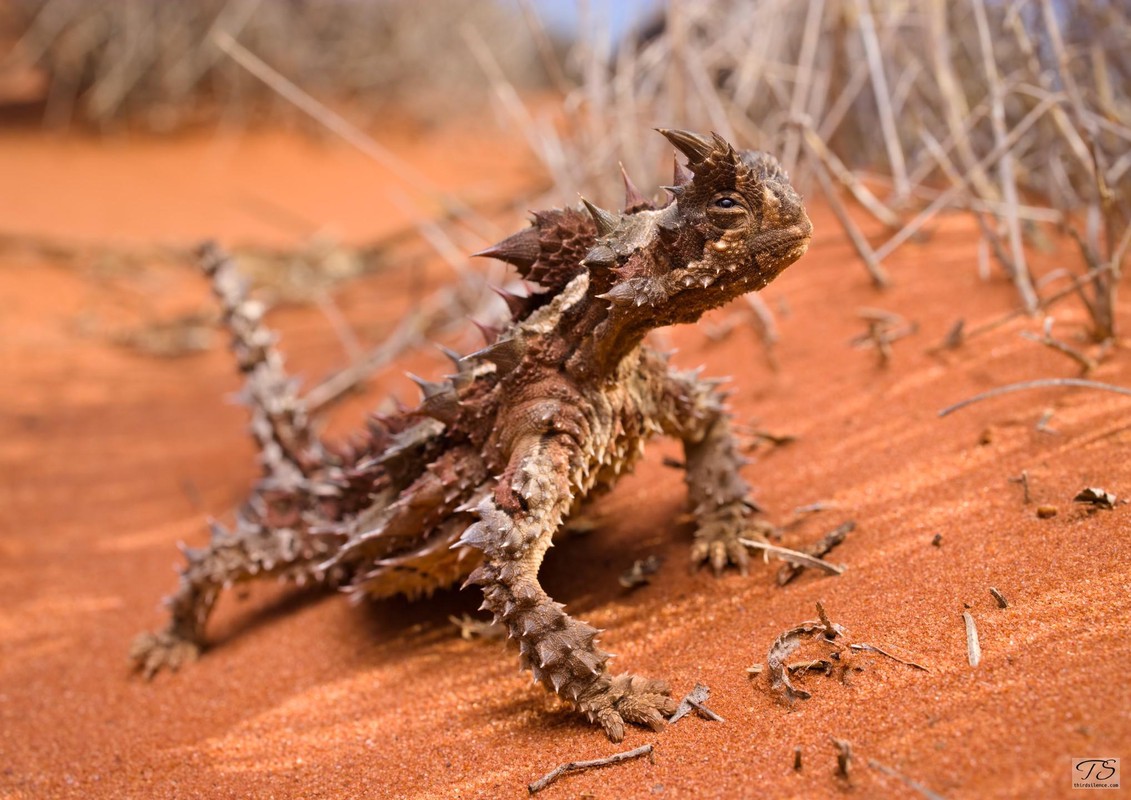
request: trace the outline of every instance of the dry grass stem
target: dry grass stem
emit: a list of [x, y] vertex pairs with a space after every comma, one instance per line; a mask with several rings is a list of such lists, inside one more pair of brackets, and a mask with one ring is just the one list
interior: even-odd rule
[[883, 649], [878, 646], [866, 643], [854, 643], [850, 645], [850, 649], [860, 651], [877, 653], [900, 663], [922, 671], [930, 671], [929, 668], [921, 664], [901, 658]]
[[829, 574], [840, 575], [845, 571], [846, 567], [830, 563], [821, 559], [811, 556], [806, 553], [770, 544], [765, 542], [743, 538], [737, 540], [745, 546], [754, 549], [758, 549], [778, 557], [795, 565], [819, 569]]
[[1131, 389], [1110, 384], [1083, 379], [1065, 378], [1041, 379], [1011, 384], [995, 388], [958, 402], [939, 411], [937, 416], [942, 417], [978, 402], [1014, 392], [1043, 388], [1075, 387], [1110, 392], [1127, 396], [1131, 396]]

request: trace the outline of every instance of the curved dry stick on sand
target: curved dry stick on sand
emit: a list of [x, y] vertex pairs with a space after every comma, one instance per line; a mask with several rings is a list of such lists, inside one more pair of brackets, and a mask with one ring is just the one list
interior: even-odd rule
[[540, 779], [528, 785], [528, 791], [532, 795], [544, 789], [566, 773], [579, 771], [618, 763], [652, 753], [653, 747], [650, 743], [632, 750], [615, 754], [605, 758], [586, 761], [569, 762], [556, 768]]
[[1082, 379], [1068, 378], [1058, 378], [1056, 379], [1041, 379], [1011, 384], [995, 388], [958, 402], [939, 411], [938, 416], [943, 417], [972, 404], [1006, 394], [1030, 389], [1054, 387], [1078, 387], [1106, 391], [1131, 397], [1131, 388]]

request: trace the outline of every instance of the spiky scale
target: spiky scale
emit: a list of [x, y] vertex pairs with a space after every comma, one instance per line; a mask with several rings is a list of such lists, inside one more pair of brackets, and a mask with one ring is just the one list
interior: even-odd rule
[[644, 197], [635, 185], [628, 174], [622, 162], [620, 168], [625, 191], [624, 212], [630, 214], [652, 207], [650, 202]]
[[704, 161], [710, 157], [714, 149], [713, 142], [699, 135], [685, 130], [656, 128], [671, 144], [688, 158], [690, 164], [695, 165]]
[[[673, 187], [681, 187], [691, 182], [693, 178], [692, 173], [685, 167], [682, 164], [677, 157], [673, 153]], [[670, 191], [672, 187], [662, 187], [666, 190]]]
[[461, 354], [454, 350], [441, 344], [436, 344], [436, 346], [458, 369], [461, 365], [463, 357]]
[[598, 299], [607, 299], [620, 306], [628, 306], [633, 304], [637, 296], [637, 292], [633, 286], [627, 283], [621, 283], [616, 285], [606, 293], [597, 296]]
[[529, 227], [483, 250], [473, 253], [471, 257], [484, 257], [497, 259], [521, 268], [529, 269], [538, 258], [541, 250], [538, 228]]
[[597, 268], [609, 268], [615, 266], [617, 261], [615, 252], [609, 247], [604, 245], [598, 245], [589, 251], [580, 263], [588, 269]]
[[522, 316], [526, 309], [529, 298], [520, 296], [500, 288], [496, 287], [490, 287], [494, 292], [505, 301], [512, 317], [517, 319]]
[[479, 360], [494, 363], [500, 376], [505, 376], [515, 369], [521, 362], [525, 352], [525, 348], [519, 339], [502, 339], [465, 357], [467, 361]]
[[615, 214], [599, 207], [583, 197], [580, 199], [596, 225], [598, 236], [606, 236], [614, 232], [619, 225], [619, 217]]
[[493, 344], [498, 338], [501, 333], [501, 329], [499, 327], [482, 323], [472, 318], [472, 322], [480, 332], [488, 345]]
[[410, 372], [405, 375], [420, 387], [425, 400], [443, 393], [451, 388], [445, 383], [434, 382], [428, 381]]
[[473, 524], [466, 529], [458, 540], [450, 546], [452, 549], [465, 546], [474, 547], [482, 550], [484, 546], [491, 541], [492, 536], [482, 521]]

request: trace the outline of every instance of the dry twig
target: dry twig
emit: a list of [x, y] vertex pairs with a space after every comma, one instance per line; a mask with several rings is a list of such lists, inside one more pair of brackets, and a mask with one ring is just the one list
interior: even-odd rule
[[1034, 334], [1029, 331], [1021, 331], [1020, 335], [1031, 341], [1036, 342], [1065, 355], [1078, 363], [1082, 370], [1082, 374], [1088, 374], [1098, 366], [1095, 360], [1064, 342], [1052, 336], [1053, 317], [1049, 316], [1045, 318], [1041, 335]]
[[[839, 525], [816, 542], [805, 547], [803, 552], [815, 558], [822, 558], [843, 542], [848, 534], [854, 530], [856, 526], [855, 521], [850, 520]], [[802, 564], [786, 563], [779, 570], [777, 576], [777, 582], [779, 586], [784, 586], [796, 578], [805, 570], [806, 566]]]
[[653, 747], [650, 743], [632, 750], [614, 754], [608, 757], [594, 760], [569, 762], [556, 768], [538, 780], [528, 785], [528, 791], [532, 795], [546, 788], [565, 774], [616, 764], [646, 755], [650, 755], [653, 751]]

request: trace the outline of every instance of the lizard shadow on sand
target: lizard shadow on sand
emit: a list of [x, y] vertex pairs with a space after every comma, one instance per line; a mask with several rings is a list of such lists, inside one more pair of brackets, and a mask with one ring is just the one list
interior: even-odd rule
[[[619, 584], [618, 576], [636, 560], [661, 551], [668, 562], [664, 569], [672, 569], [681, 560], [674, 556], [685, 550], [685, 526], [673, 521], [681, 506], [673, 502], [671, 509], [649, 510], [646, 515], [667, 521], [660, 524], [663, 541], [658, 547], [653, 536], [635, 535], [610, 515], [593, 531], [563, 535], [547, 558], [540, 577], [550, 595], [580, 614], [624, 603], [633, 595]], [[462, 591], [456, 586], [435, 591], [430, 597], [410, 600], [402, 596], [359, 602], [351, 615], [358, 620], [357, 638], [377, 643], [395, 640], [412, 647], [424, 647], [459, 635], [449, 617], [466, 615], [487, 621], [487, 614], [479, 610], [482, 596], [475, 586]], [[269, 629], [283, 619], [324, 602], [351, 603], [345, 594], [319, 587], [255, 587], [249, 587], [242, 598], [238, 592], [226, 600], [230, 610], [209, 637], [208, 650], [220, 649], [261, 628]], [[393, 656], [387, 648], [365, 648], [364, 662], [378, 664]], [[663, 581], [663, 571], [654, 581]]]

